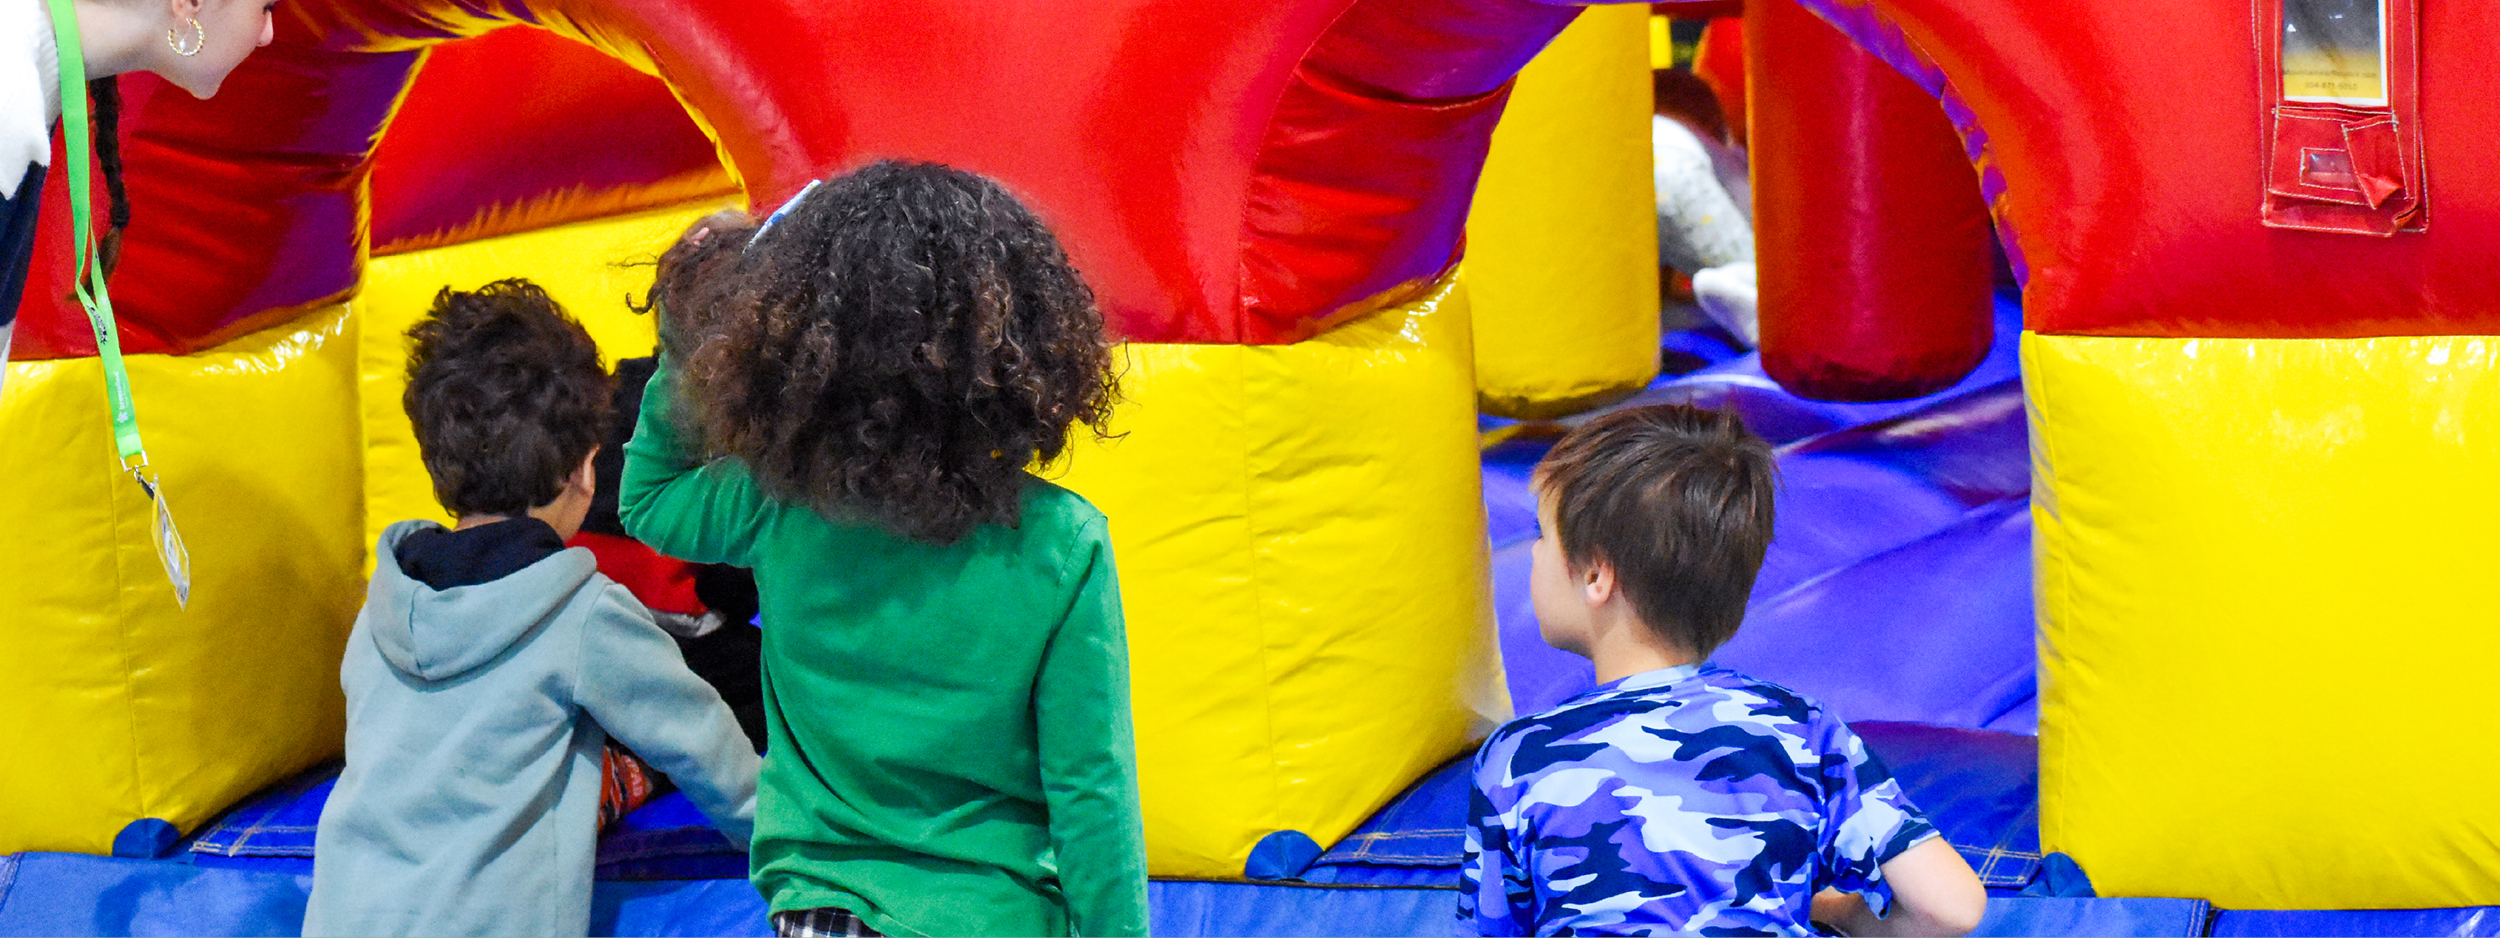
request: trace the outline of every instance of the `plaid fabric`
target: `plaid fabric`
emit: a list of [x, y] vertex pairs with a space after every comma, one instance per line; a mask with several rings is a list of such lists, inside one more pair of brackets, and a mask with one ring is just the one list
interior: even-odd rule
[[839, 908], [826, 907], [822, 908], [777, 912], [770, 917], [779, 938], [858, 938], [862, 936], [881, 936], [853, 913]]

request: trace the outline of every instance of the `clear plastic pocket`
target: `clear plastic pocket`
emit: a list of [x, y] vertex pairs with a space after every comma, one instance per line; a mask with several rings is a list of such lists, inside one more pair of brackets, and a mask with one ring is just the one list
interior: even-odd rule
[[2257, 0], [2258, 33], [2267, 85], [2277, 92], [2262, 117], [2267, 127], [2266, 185], [2261, 220], [2268, 226], [2383, 236], [2425, 229], [2427, 220], [2415, 79], [2417, 46], [2413, 0]]
[[151, 501], [151, 541], [174, 591], [178, 606], [186, 608], [192, 584], [191, 564], [186, 545], [174, 521], [160, 478], [150, 479], [135, 469], [131, 473]]

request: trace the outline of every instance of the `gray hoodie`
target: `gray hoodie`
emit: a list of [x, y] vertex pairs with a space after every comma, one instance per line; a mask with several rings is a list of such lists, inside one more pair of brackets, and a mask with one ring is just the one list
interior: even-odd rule
[[751, 834], [759, 760], [717, 693], [688, 670], [675, 644], [626, 589], [598, 573], [589, 550], [569, 548], [492, 582], [437, 591], [400, 571], [395, 545], [432, 521], [393, 524], [381, 537], [366, 604], [355, 622], [340, 673], [347, 702], [346, 765], [320, 818], [304, 935], [583, 935], [588, 928], [605, 739], [611, 734], [673, 780], [734, 842], [744, 845]]

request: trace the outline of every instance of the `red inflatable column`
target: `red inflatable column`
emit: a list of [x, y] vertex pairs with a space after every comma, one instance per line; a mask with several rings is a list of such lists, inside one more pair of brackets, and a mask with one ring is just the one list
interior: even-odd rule
[[1748, 5], [1745, 41], [1763, 364], [1789, 390], [1809, 398], [1856, 401], [1897, 399], [1935, 392], [1964, 377], [1984, 358], [1991, 344], [1992, 225], [1962, 142], [1935, 98], [1793, 0], [1754, 0]]

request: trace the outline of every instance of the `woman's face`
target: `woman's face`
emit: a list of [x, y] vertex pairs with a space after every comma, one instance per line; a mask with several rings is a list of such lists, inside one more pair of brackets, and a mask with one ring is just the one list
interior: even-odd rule
[[214, 95], [227, 77], [250, 53], [272, 41], [274, 26], [272, 10], [278, 0], [171, 0], [171, 29], [182, 48], [200, 47], [197, 55], [176, 55], [170, 47], [163, 57], [165, 65], [155, 71], [169, 81], [203, 100]]

